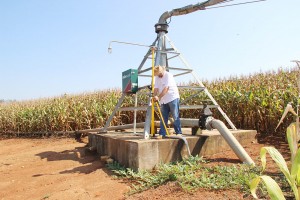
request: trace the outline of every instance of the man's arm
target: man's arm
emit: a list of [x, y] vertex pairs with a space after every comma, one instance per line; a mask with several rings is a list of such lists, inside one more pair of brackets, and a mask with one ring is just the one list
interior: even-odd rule
[[158, 96], [159, 100], [168, 92], [169, 88], [170, 87], [165, 87], [162, 91]]
[[154, 88], [154, 92], [153, 96], [157, 96], [158, 94], [159, 89], [158, 88]]
[[169, 88], [170, 87], [165, 87], [159, 95], [158, 94], [158, 88], [155, 88], [154, 91], [154, 100], [157, 101], [158, 101], [168, 92]]
[[158, 101], [159, 101], [158, 95], [159, 89], [158, 88], [154, 88], [153, 98], [155, 102]]

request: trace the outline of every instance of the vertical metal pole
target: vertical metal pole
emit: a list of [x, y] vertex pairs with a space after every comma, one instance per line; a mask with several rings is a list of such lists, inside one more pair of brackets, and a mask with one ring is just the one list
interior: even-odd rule
[[[160, 65], [162, 66], [166, 66], [167, 55], [165, 51], [166, 50], [165, 41], [165, 32], [162, 31], [158, 33], [157, 41], [156, 54], [155, 58], [155, 62], [154, 66]], [[150, 130], [151, 126], [152, 110], [152, 106], [150, 106], [151, 101], [151, 97], [149, 97], [148, 104], [149, 105], [147, 109], [146, 116], [144, 131], [144, 139], [149, 139]]]
[[134, 112], [134, 128], [133, 126], [134, 130], [134, 134], [136, 134], [136, 123], [137, 109], [136, 111], [137, 105], [137, 97], [138, 93], [137, 91], [135, 95], [134, 93], [135, 98], [135, 102], [134, 107], [135, 107]]
[[165, 32], [162, 31], [158, 33], [158, 39], [156, 55], [155, 60], [155, 66], [159, 65], [164, 66], [166, 67], [167, 63], [166, 44], [165, 46], [165, 34], [166, 36]]
[[152, 109], [151, 105], [150, 107], [151, 99], [150, 97], [148, 100], [148, 105], [146, 113], [145, 125], [144, 128], [144, 139], [150, 139], [150, 132], [151, 116], [151, 107]]
[[105, 126], [104, 126], [103, 130], [105, 133], [107, 129], [110, 124], [110, 123], [112, 119], [115, 115], [115, 114], [121, 105], [125, 97], [125, 93], [122, 93], [122, 95], [118, 102], [109, 118], [106, 122]]
[[[153, 97], [154, 91], [154, 53], [155, 49], [156, 48], [152, 47], [152, 75], [151, 79], [152, 77], [151, 86], [151, 97], [152, 97]], [[151, 99], [151, 104], [152, 102], [151, 113], [151, 135], [153, 136], [155, 135], [154, 126], [154, 102], [153, 98], [152, 98]]]

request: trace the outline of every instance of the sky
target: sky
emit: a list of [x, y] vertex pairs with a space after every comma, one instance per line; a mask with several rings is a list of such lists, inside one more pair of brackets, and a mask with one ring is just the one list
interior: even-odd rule
[[[112, 54], [107, 53], [108, 46], [111, 40], [147, 45], [151, 45], [156, 38], [154, 26], [164, 12], [200, 2], [191, 0], [181, 1], [168, 1], [154, 0], [150, 1], [92, 0], [85, 1], [81, 0], [0, 0], [0, 99], [9, 100], [28, 100], [40, 98], [49, 98], [66, 94], [78, 94], [122, 87], [122, 72], [128, 69], [137, 69], [145, 55], [148, 49], [144, 47], [112, 43]], [[213, 80], [235, 76], [245, 75], [297, 66], [290, 60], [300, 60], [300, 0], [268, 0], [263, 2], [220, 8], [202, 10], [185, 15], [172, 17], [169, 26], [168, 36], [190, 65], [198, 73], [201, 80]], [[175, 57], [172, 61], [172, 67], [184, 67], [183, 63]], [[178, 77], [178, 82], [193, 81], [193, 77]], [[150, 79], [139, 79], [140, 84], [150, 83]], [[145, 68], [151, 66], [151, 59], [145, 63]], [[235, 0], [230, 3], [240, 3], [248, 0]]]

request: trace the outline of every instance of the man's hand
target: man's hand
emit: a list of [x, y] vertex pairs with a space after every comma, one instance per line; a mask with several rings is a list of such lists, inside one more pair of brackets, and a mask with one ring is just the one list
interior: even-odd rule
[[159, 97], [158, 96], [154, 96], [153, 99], [154, 102], [158, 102], [159, 101]]

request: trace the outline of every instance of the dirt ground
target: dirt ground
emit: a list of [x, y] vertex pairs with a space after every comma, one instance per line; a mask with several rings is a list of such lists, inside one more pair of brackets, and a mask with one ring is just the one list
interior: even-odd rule
[[[145, 199], [149, 200], [158, 199], [215, 199], [253, 199], [250, 197], [243, 197], [243, 194], [234, 190], [229, 190], [213, 192], [201, 189], [191, 194], [185, 192], [173, 183], [169, 183], [129, 197], [125, 194], [129, 191], [129, 185], [121, 180], [114, 179], [111, 173], [100, 160], [99, 156], [90, 154], [85, 154], [85, 148], [86, 142], [78, 142], [72, 138], [48, 138], [46, 139], [0, 139], [0, 200], [35, 199], [45, 199], [49, 200], [60, 199], [76, 199], [80, 200], [91, 199], [111, 200], [118, 199]], [[266, 141], [254, 142], [246, 146], [245, 149], [256, 163], [259, 153], [261, 147], [271, 144], [275, 146], [286, 156], [288, 156], [288, 148], [285, 142], [277, 138], [268, 138]], [[228, 151], [206, 158], [213, 165], [229, 165], [233, 163], [241, 163], [232, 151]]]

